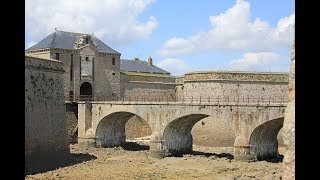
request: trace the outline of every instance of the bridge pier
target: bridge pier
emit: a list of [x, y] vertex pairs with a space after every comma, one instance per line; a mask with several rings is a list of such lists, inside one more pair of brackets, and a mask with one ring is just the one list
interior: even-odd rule
[[240, 135], [236, 137], [234, 145], [234, 159], [238, 161], [252, 161], [256, 160], [256, 156], [251, 154], [250, 151], [250, 146], [248, 140], [249, 139], [242, 135]]
[[79, 138], [78, 136], [78, 145], [80, 149], [92, 148], [95, 147], [95, 138]]
[[166, 152], [164, 148], [164, 142], [162, 134], [158, 131], [154, 131], [150, 137], [150, 141], [149, 145], [150, 147], [149, 154], [151, 157], [160, 159], [165, 157], [166, 156]]
[[121, 145], [125, 144], [126, 137], [124, 133], [125, 132], [116, 132], [115, 134], [109, 135], [108, 134], [103, 136], [96, 139], [96, 147], [105, 147], [105, 148], [121, 146]]

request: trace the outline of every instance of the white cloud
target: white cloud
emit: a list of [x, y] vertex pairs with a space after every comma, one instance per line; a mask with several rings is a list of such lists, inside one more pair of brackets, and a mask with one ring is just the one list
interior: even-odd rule
[[27, 44], [26, 48], [28, 48], [36, 44], [38, 42], [32, 41], [31, 41]]
[[279, 54], [278, 54], [271, 52], [261, 52], [255, 53], [249, 52], [251, 53], [245, 53], [241, 59], [232, 60], [229, 64], [229, 69], [236, 70], [258, 71], [286, 71], [286, 68], [282, 66], [281, 65], [279, 69], [279, 63], [281, 59]]
[[191, 54], [199, 53], [203, 51], [215, 51], [226, 52], [236, 50], [241, 50], [248, 52], [271, 51], [280, 48], [290, 48], [292, 45], [294, 37], [294, 27], [295, 14], [283, 18], [279, 20], [277, 26], [273, 28], [270, 27], [269, 23], [258, 18], [253, 21], [250, 20], [250, 3], [243, 0], [237, 0], [235, 5], [219, 15], [209, 17], [212, 28], [206, 32], [200, 32], [185, 38], [179, 37], [175, 37], [166, 41], [158, 51], [158, 54], [163, 57], [174, 57]]
[[38, 41], [53, 32], [55, 27], [59, 30], [66, 31], [88, 33], [93, 33], [104, 41], [114, 44], [122, 44], [139, 39], [144, 39], [149, 37], [153, 31], [158, 25], [156, 18], [152, 16], [145, 22], [140, 22], [138, 19], [139, 15], [144, 11], [147, 6], [151, 4], [155, 0], [94, 0], [90, 1], [84, 0], [79, 0], [75, 1], [71, 0], [26, 0], [25, 7], [25, 17], [26, 27], [25, 31], [30, 35], [32, 40]]
[[190, 71], [191, 69], [183, 60], [174, 58], [168, 58], [163, 60], [158, 63], [156, 63], [156, 67], [157, 66], [169, 72], [173, 75], [180, 75], [185, 74], [185, 73]]

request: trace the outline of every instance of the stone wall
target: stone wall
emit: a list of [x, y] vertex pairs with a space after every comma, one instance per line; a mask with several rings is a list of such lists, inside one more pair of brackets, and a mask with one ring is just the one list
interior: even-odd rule
[[68, 160], [69, 150], [69, 141], [67, 132], [65, 111], [63, 89], [63, 79], [62, 81], [63, 72], [62, 63], [54, 60], [37, 58], [29, 56], [25, 56], [25, 171], [30, 172], [39, 171], [46, 168], [54, 167], [59, 164], [64, 163]]
[[193, 128], [191, 132], [193, 137], [193, 141], [194, 145], [198, 145], [216, 147], [231, 147], [235, 144], [234, 143], [236, 137], [235, 134], [235, 130], [233, 129], [233, 125], [223, 120], [223, 119], [211, 117], [207, 117], [196, 123]]
[[[259, 97], [265, 100], [281, 100], [281, 98], [287, 97], [288, 89], [288, 73], [274, 73], [252, 72], [226, 71], [211, 71], [207, 72], [196, 72], [188, 73], [183, 76], [176, 77], [176, 97], [179, 99], [193, 97], [193, 101], [199, 101], [200, 97], [205, 100], [209, 98], [221, 98], [228, 97], [232, 100], [239, 95], [240, 99], [255, 98]], [[196, 123], [192, 130], [194, 144], [198, 145], [217, 146], [217, 147], [230, 146], [234, 146], [235, 136], [234, 131], [230, 125], [224, 121], [213, 117], [207, 117], [200, 122]], [[279, 146], [284, 146], [282, 134], [282, 128], [278, 135]]]
[[177, 76], [175, 81], [176, 85], [175, 89], [176, 99], [180, 100], [183, 99], [184, 95], [184, 87], [183, 85], [185, 76]]
[[[112, 100], [116, 100], [120, 98], [120, 55], [112, 54], [101, 54], [99, 53], [96, 59], [95, 64], [95, 73], [94, 71], [95, 77], [94, 81], [95, 83], [95, 94], [98, 96], [102, 95], [101, 96], [112, 99]], [[115, 58], [115, 66], [112, 66], [112, 58]]]
[[[45, 57], [56, 59], [56, 53], [59, 53], [59, 61], [63, 62], [63, 68], [65, 71], [63, 75], [64, 91], [65, 97], [68, 97], [70, 91], [73, 91], [75, 97], [80, 95], [80, 87], [82, 83], [87, 82], [92, 85], [93, 94], [98, 97], [102, 98], [117, 99], [120, 97], [120, 55], [116, 54], [111, 54], [99, 53], [89, 47], [86, 47], [79, 50], [53, 49], [46, 51]], [[93, 78], [85, 78], [81, 77], [80, 58], [84, 59], [86, 55], [94, 58], [93, 72], [94, 76]], [[41, 56], [45, 52], [27, 52], [28, 54], [32, 54], [32, 56]], [[73, 55], [73, 73], [72, 78], [70, 78], [71, 60], [71, 55]], [[115, 58], [115, 66], [112, 65], [112, 58]]]
[[283, 163], [284, 171], [283, 179], [288, 180], [295, 179], [295, 43], [293, 46], [291, 57], [290, 73], [289, 78], [289, 94], [288, 92], [289, 102], [286, 111], [284, 122], [283, 132], [285, 147], [286, 145], [286, 151], [284, 157]]
[[66, 118], [68, 132], [69, 142], [72, 144], [77, 142], [77, 129], [78, 119], [77, 114], [78, 108], [77, 103], [73, 103], [67, 102], [65, 103], [66, 109]]
[[27, 55], [31, 55], [35, 57], [42, 58], [46, 58], [46, 59], [50, 58], [50, 50], [46, 49], [48, 50], [42, 50], [33, 52], [33, 51], [26, 52]]
[[125, 125], [125, 127], [126, 139], [133, 138], [135, 138], [149, 136], [152, 134], [152, 131], [148, 123], [144, 120], [138, 116], [135, 115], [129, 119]]
[[231, 72], [218, 71], [216, 72], [199, 72], [189, 73], [185, 75], [184, 83], [183, 88], [185, 97], [192, 97], [197, 98], [201, 97], [205, 99], [209, 97], [214, 98], [220, 97], [221, 98], [225, 97], [256, 98], [260, 97], [264, 99], [281, 99], [281, 97], [287, 97], [288, 89], [288, 73], [265, 73], [243, 72]]
[[126, 73], [121, 73], [121, 97], [125, 99], [134, 99], [155, 101], [159, 100], [161, 101], [174, 100], [175, 98], [175, 77], [166, 75], [148, 74], [141, 74], [135, 73], [134, 75]]

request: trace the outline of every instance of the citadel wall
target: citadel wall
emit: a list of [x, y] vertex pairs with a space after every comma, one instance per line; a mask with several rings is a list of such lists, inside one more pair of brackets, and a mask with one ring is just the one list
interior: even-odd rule
[[69, 152], [69, 141], [67, 132], [65, 111], [63, 89], [63, 72], [62, 63], [58, 61], [49, 59], [42, 59], [26, 55], [25, 58], [25, 168], [26, 172], [38, 171], [45, 168], [55, 167], [58, 164], [64, 163], [68, 160]]

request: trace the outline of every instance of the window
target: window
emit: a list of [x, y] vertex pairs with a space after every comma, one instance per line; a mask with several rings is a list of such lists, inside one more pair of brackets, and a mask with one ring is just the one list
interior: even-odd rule
[[90, 39], [86, 38], [86, 44], [89, 44], [89, 40]]
[[115, 58], [112, 58], [112, 65], [115, 66]]
[[92, 77], [93, 61], [88, 59], [90, 58], [88, 57], [82, 57], [81, 64], [80, 62], [81, 69], [80, 67], [81, 71], [81, 76], [84, 77], [84, 76], [88, 77]]
[[112, 75], [115, 75], [115, 73], [112, 73]]
[[70, 81], [72, 81], [73, 77], [73, 54], [71, 54], [71, 58], [70, 69]]
[[61, 59], [59, 57], [59, 53], [56, 53], [56, 60], [57, 60]]

